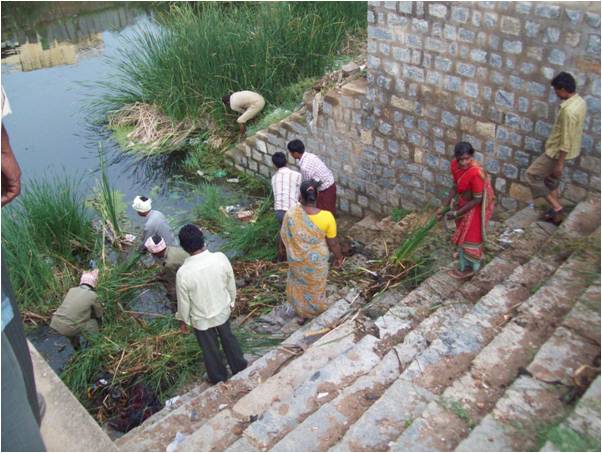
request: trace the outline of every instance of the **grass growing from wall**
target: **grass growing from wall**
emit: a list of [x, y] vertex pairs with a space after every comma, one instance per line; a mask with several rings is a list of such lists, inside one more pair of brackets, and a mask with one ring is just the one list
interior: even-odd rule
[[173, 120], [197, 118], [209, 113], [218, 121], [224, 120], [225, 111], [220, 98], [230, 91], [253, 90], [263, 94], [269, 104], [280, 105], [287, 102], [293, 94], [290, 87], [308, 78], [322, 75], [328, 64], [332, 62], [348, 34], [366, 30], [366, 2], [268, 2], [223, 4], [211, 2], [181, 3], [173, 5], [167, 14], [159, 16], [160, 28], [142, 28], [130, 38], [128, 46], [113, 63], [116, 74], [103, 84], [108, 90], [104, 100], [112, 110], [136, 102], [156, 104]]

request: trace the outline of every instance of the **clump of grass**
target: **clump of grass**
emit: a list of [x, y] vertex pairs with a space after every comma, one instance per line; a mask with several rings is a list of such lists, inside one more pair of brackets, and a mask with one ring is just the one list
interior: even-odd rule
[[557, 425], [549, 427], [545, 427], [538, 430], [538, 443], [541, 448], [547, 440], [551, 441], [559, 450], [563, 452], [600, 451], [600, 440], [579, 434], [569, 427], [561, 425]]
[[412, 231], [404, 241], [394, 252], [392, 256], [393, 261], [403, 266], [405, 266], [415, 252], [421, 245], [427, 236], [430, 230], [435, 226], [437, 221], [435, 217], [432, 217], [426, 224]]
[[128, 47], [113, 63], [115, 74], [104, 84], [108, 92], [103, 101], [112, 109], [137, 102], [158, 105], [165, 114], [174, 120], [199, 119], [210, 113], [218, 122], [223, 121], [226, 112], [221, 103], [221, 97], [228, 92], [243, 90], [253, 90], [262, 94], [270, 104], [281, 105], [288, 95], [286, 88], [309, 77], [320, 76], [336, 55], [347, 34], [366, 28], [366, 2], [266, 2], [231, 4], [199, 2], [194, 4], [184, 3], [173, 5], [169, 12], [159, 17], [160, 27], [142, 28], [129, 39]]
[[93, 230], [90, 216], [78, 192], [78, 184], [73, 180], [68, 178], [63, 180], [58, 179], [43, 181], [29, 181], [19, 198], [3, 210], [2, 239], [2, 249], [19, 304], [26, 310], [34, 311], [39, 314], [45, 315], [60, 302], [67, 288], [73, 285], [77, 278], [81, 265], [86, 262], [95, 246], [96, 239]]

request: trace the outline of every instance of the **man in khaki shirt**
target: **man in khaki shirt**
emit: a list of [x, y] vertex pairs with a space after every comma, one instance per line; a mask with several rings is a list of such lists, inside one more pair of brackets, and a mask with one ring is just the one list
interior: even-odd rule
[[98, 297], [95, 291], [98, 277], [98, 269], [88, 272], [84, 272], [80, 280], [80, 285], [69, 290], [61, 305], [54, 313], [51, 320], [50, 327], [62, 335], [66, 336], [70, 341], [75, 350], [80, 348], [79, 336], [82, 332], [97, 333], [99, 330], [99, 322], [103, 315], [103, 311], [102, 307], [98, 301]]
[[526, 177], [531, 189], [533, 198], [544, 197], [551, 207], [543, 216], [544, 220], [549, 221], [558, 225], [562, 221], [563, 209], [559, 201], [559, 185], [563, 170], [565, 161], [574, 159], [579, 156], [580, 152], [586, 109], [586, 103], [576, 92], [576, 82], [572, 75], [562, 71], [550, 82], [556, 94], [562, 101], [551, 132], [545, 144], [545, 152], [535, 160], [527, 170]]
[[225, 105], [233, 110], [243, 114], [236, 120], [240, 125], [240, 133], [241, 137], [245, 133], [246, 123], [257, 115], [265, 106], [265, 101], [263, 97], [257, 93], [250, 91], [239, 91], [222, 97], [222, 100]]
[[218, 337], [233, 375], [245, 369], [247, 365], [238, 341], [231, 331], [229, 319], [231, 311], [235, 304], [236, 292], [235, 278], [229, 259], [221, 252], [212, 253], [206, 248], [201, 230], [196, 225], [188, 224], [181, 228], [178, 236], [183, 249], [191, 255], [177, 271], [176, 284], [178, 309], [175, 316], [181, 323], [181, 333], [187, 333], [189, 325], [192, 328], [203, 353], [204, 362], [209, 380], [213, 384], [227, 380], [228, 374], [218, 343]]
[[175, 312], [177, 308], [176, 282], [176, 275], [177, 271], [184, 262], [190, 255], [180, 247], [168, 246], [163, 238], [159, 235], [155, 235], [148, 238], [145, 243], [146, 249], [158, 260], [161, 265], [162, 269], [157, 279], [163, 283], [166, 289], [167, 297], [172, 303], [172, 310]]

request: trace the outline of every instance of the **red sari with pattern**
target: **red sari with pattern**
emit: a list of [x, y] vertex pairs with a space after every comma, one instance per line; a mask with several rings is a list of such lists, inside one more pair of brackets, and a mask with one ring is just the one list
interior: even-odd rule
[[463, 249], [465, 258], [472, 262], [478, 262], [482, 259], [486, 237], [486, 228], [493, 211], [495, 198], [489, 177], [476, 161], [472, 160], [470, 165], [466, 168], [461, 168], [455, 159], [451, 163], [451, 171], [458, 195], [457, 209], [461, 208], [476, 197], [482, 197], [482, 201], [456, 220], [456, 230], [452, 237], [452, 242]]

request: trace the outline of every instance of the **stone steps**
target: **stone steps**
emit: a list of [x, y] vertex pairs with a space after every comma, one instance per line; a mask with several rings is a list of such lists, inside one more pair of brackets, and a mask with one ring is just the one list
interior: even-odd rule
[[[532, 450], [537, 449], [542, 433], [563, 419], [568, 410], [567, 401], [573, 397], [574, 389], [574, 374], [582, 365], [591, 366], [600, 359], [600, 344], [592, 341], [567, 328], [568, 323], [574, 322], [574, 311], [581, 311], [584, 307], [577, 307], [584, 301], [583, 297], [539, 350], [526, 370], [527, 375], [521, 376], [508, 388], [491, 413], [485, 416], [476, 428], [458, 446], [456, 451], [481, 451]], [[587, 424], [596, 423], [589, 419]], [[599, 398], [597, 404], [599, 414]], [[588, 405], [586, 400], [582, 406]], [[591, 296], [585, 293], [586, 298]]]
[[472, 426], [480, 421], [486, 413], [490, 411], [503, 393], [505, 388], [514, 381], [520, 370], [528, 365], [537, 349], [544, 343], [567, 310], [563, 313], [558, 310], [548, 312], [535, 323], [527, 318], [528, 308], [537, 306], [546, 300], [549, 287], [558, 292], [558, 300], [562, 300], [564, 305], [571, 304], [583, 290], [584, 281], [580, 274], [587, 267], [588, 263], [574, 258], [563, 264], [546, 283], [545, 287], [540, 289], [525, 302], [520, 308], [526, 307], [523, 315], [515, 316], [507, 323], [495, 337], [473, 360], [470, 370], [444, 391], [439, 399], [429, 405], [423, 414], [414, 421], [390, 447], [392, 451], [425, 451], [430, 450], [451, 451], [469, 433]]
[[[287, 397], [299, 386], [335, 358], [353, 348], [356, 342], [354, 335], [354, 324], [353, 320], [347, 320], [342, 325], [326, 334], [297, 358], [265, 381], [260, 383], [239, 399], [213, 413], [204, 423], [196, 428], [192, 434], [181, 443], [177, 451], [219, 451], [223, 450], [236, 441], [246, 427], [260, 416], [276, 401]], [[321, 347], [322, 343], [328, 347]]]
[[271, 351], [251, 364], [248, 368], [234, 376], [229, 381], [210, 387], [199, 394], [200, 387], [189, 396], [177, 402], [174, 406], [164, 409], [155, 415], [151, 423], [146, 422], [118, 439], [116, 443], [122, 451], [155, 451], [164, 450], [169, 443], [173, 441], [177, 433], [190, 434], [222, 407], [231, 405], [254, 388], [260, 383], [265, 381], [290, 361], [295, 359], [296, 355], [324, 334], [324, 329], [332, 328], [349, 314], [351, 309], [348, 301], [341, 299], [325, 312], [295, 332], [277, 348]]
[[[540, 451], [568, 451], [569, 449], [577, 451], [585, 450], [600, 451], [600, 440], [601, 432], [600, 421], [601, 413], [600, 409], [601, 393], [601, 386], [600, 375], [591, 383], [591, 384], [586, 392], [577, 404], [573, 412], [559, 425], [558, 429], [561, 435], [560, 440], [548, 440], [544, 445]], [[560, 441], [566, 442], [576, 438], [580, 439], [581, 443], [577, 445], [565, 444]]]
[[[560, 423], [570, 412], [564, 399], [575, 396], [572, 372], [582, 365], [599, 366], [600, 286], [591, 263], [600, 258], [590, 251], [590, 240], [599, 238], [599, 198], [580, 203], [559, 228], [536, 220], [535, 211], [525, 208], [506, 222], [515, 231], [505, 249], [490, 261], [473, 279], [464, 283], [452, 279], [443, 268], [406, 296], [393, 290], [383, 295], [392, 306], [372, 324], [362, 311], [354, 313], [348, 301], [341, 300], [328, 311], [289, 337], [283, 346], [266, 354], [229, 381], [202, 391], [199, 387], [175, 406], [144, 425], [118, 446], [132, 450], [164, 450], [180, 431], [185, 439], [176, 446], [177, 451], [341, 451], [514, 449], [539, 448], [541, 423]], [[323, 325], [332, 329], [321, 337]]]
[[[388, 389], [357, 421], [332, 450], [343, 451], [387, 450], [390, 442], [394, 441], [414, 419], [420, 415], [427, 405], [431, 401], [446, 388], [448, 384], [465, 371], [474, 357], [491, 339], [495, 333], [496, 325], [510, 309], [527, 298], [529, 294], [529, 288], [538, 282], [542, 275], [551, 274], [554, 268], [537, 259], [533, 259], [524, 266], [518, 266], [504, 282], [495, 286], [461, 319], [451, 329], [443, 331], [430, 345], [427, 349], [418, 355], [403, 372], [397, 382]], [[365, 435], [365, 426], [379, 427], [369, 436]], [[416, 398], [408, 398], [404, 395], [408, 390]]]
[[439, 331], [451, 327], [468, 309], [468, 305], [458, 304], [448, 304], [437, 310], [421, 323], [405, 337], [403, 343], [395, 346], [387, 353], [379, 364], [371, 370], [369, 374], [360, 378], [350, 386], [342, 390], [336, 398], [322, 406], [273, 447], [272, 451], [325, 451], [341, 437], [347, 429], [397, 378], [408, 363], [432, 341]]

